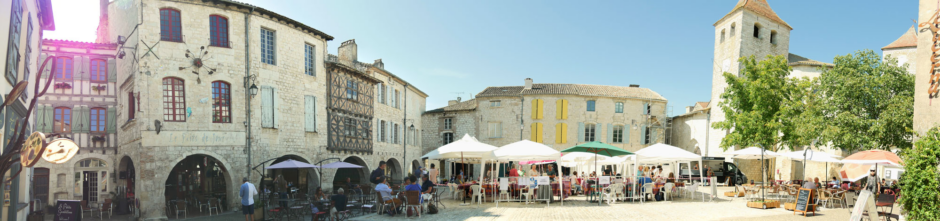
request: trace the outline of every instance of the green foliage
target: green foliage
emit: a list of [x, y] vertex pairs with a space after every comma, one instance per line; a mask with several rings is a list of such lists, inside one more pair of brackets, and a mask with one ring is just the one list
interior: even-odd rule
[[815, 93], [819, 86], [819, 82], [817, 78], [805, 78], [789, 78], [788, 98], [782, 105], [782, 122], [783, 126], [781, 130], [783, 144], [787, 147], [800, 147], [812, 145], [819, 137], [825, 123], [822, 117], [822, 107], [821, 109], [822, 98], [819, 93]]
[[907, 220], [940, 220], [940, 169], [937, 168], [940, 163], [940, 128], [934, 127], [928, 131], [926, 135], [916, 142], [913, 148], [907, 151], [902, 152], [902, 156], [905, 171], [900, 180], [902, 197], [899, 200], [904, 210], [908, 212]]
[[912, 146], [914, 76], [909, 74], [904, 67], [898, 67], [896, 59], [887, 56], [887, 61], [882, 61], [881, 57], [872, 50], [865, 50], [848, 55], [835, 57], [833, 68], [822, 73], [819, 79], [819, 91], [824, 98], [822, 102], [820, 116], [825, 125], [821, 127], [821, 142], [831, 142], [835, 147], [849, 151], [875, 149], [887, 150], [892, 147], [906, 149]]
[[740, 77], [727, 72], [723, 74], [729, 86], [721, 96], [722, 100], [719, 104], [725, 115], [726, 120], [719, 122], [713, 123], [712, 128], [732, 131], [722, 139], [720, 147], [726, 150], [730, 147], [736, 146], [741, 148], [762, 145], [767, 149], [776, 150], [777, 145], [782, 143], [780, 132], [784, 129], [782, 104], [788, 103], [791, 87], [787, 76], [792, 69], [787, 63], [786, 58], [782, 56], [768, 56], [765, 60], [758, 62], [753, 56], [738, 59], [743, 65]]

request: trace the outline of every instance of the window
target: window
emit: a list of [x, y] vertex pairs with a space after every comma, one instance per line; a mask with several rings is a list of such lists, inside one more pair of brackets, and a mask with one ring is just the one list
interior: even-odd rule
[[597, 101], [592, 100], [588, 100], [586, 106], [586, 111], [590, 112], [594, 112], [595, 110], [595, 102]]
[[773, 31], [772, 29], [770, 37], [770, 42], [773, 44], [777, 44], [777, 33], [774, 29]]
[[261, 58], [262, 62], [268, 64], [272, 65], [276, 65], [276, 59], [275, 50], [276, 44], [275, 40], [276, 38], [275, 31], [262, 28], [260, 32], [261, 34]]
[[393, 143], [395, 144], [399, 144], [400, 142], [400, 125], [398, 124], [394, 124], [393, 131]]
[[134, 119], [135, 118], [136, 106], [136, 100], [133, 92], [129, 92], [128, 95], [129, 102], [128, 103], [128, 120]]
[[613, 129], [613, 139], [612, 137], [613, 143], [623, 143], [624, 131], [624, 126], [620, 125], [616, 125]]
[[615, 113], [623, 113], [623, 104], [622, 102], [619, 102], [615, 103]]
[[174, 122], [182, 122], [186, 120], [186, 114], [185, 95], [183, 79], [168, 77], [163, 79], [163, 94], [164, 120]]
[[356, 120], [352, 118], [346, 118], [344, 124], [344, 130], [345, 136], [350, 137], [356, 137], [357, 135], [357, 129]]
[[643, 133], [644, 139], [644, 144], [648, 144], [651, 143], [651, 134], [650, 132], [651, 128], [645, 127], [644, 128]]
[[54, 111], [54, 118], [55, 122], [54, 125], [54, 129], [55, 133], [71, 133], [71, 109], [67, 107], [57, 107]]
[[309, 44], [305, 44], [305, 73], [310, 76], [316, 76], [315, 61], [315, 57], [316, 53], [315, 50], [315, 46]]
[[231, 123], [231, 109], [230, 88], [230, 84], [220, 81], [213, 81], [212, 84], [212, 91], [213, 113], [213, 123]]
[[501, 105], [501, 101], [497, 100], [498, 101], [490, 101], [490, 106], [493, 107], [500, 107]]
[[57, 81], [71, 81], [72, 79], [74, 67], [73, 69], [73, 63], [72, 58], [68, 57], [57, 57], [55, 72], [55, 76], [54, 76]]
[[563, 144], [567, 142], [567, 124], [565, 123], [557, 123], [555, 128], [556, 134], [556, 143]]
[[76, 164], [81, 168], [94, 167], [107, 167], [107, 163], [101, 160], [95, 159], [87, 159], [85, 160], [80, 161]]
[[595, 141], [595, 134], [596, 124], [586, 124], [585, 127], [585, 131], [584, 129], [585, 135], [584, 133], [585, 142], [590, 142]]
[[90, 108], [90, 131], [93, 133], [106, 133], [106, 108]]
[[732, 23], [730, 29], [730, 37], [734, 37], [736, 32], [736, 23]]
[[443, 144], [445, 145], [453, 142], [454, 140], [454, 135], [455, 134], [447, 132], [449, 133], [444, 133], [442, 136], [443, 140]]
[[444, 121], [444, 129], [448, 130], [451, 129], [452, 129], [453, 122], [453, 118], [445, 118]]
[[490, 138], [501, 138], [502, 134], [502, 129], [501, 122], [489, 122], [488, 125], [488, 134]]
[[760, 28], [759, 24], [755, 24], [753, 27], [753, 37], [758, 38], [761, 36], [759, 34]]
[[[8, 47], [6, 65], [5, 76], [10, 83], [11, 84], [16, 84], [17, 80], [20, 57], [19, 48], [20, 50], [20, 41], [22, 21], [22, 16], [23, 8], [21, 4], [22, 1], [12, 1], [12, 5], [10, 22], [8, 34]], [[28, 42], [27, 47], [28, 49]]]
[[568, 101], [564, 99], [559, 99], [561, 100], [556, 100], [556, 119], [562, 120], [567, 119], [568, 119], [567, 114], [568, 116]]
[[379, 102], [379, 103], [386, 104], [385, 91], [387, 90], [385, 85], [381, 83], [379, 83], [377, 87], [377, 95]]
[[531, 116], [532, 114], [532, 119], [543, 119], [543, 114], [544, 110], [543, 106], [544, 102], [542, 99], [533, 99], [532, 102], [531, 107], [532, 111]]
[[93, 59], [92, 58], [90, 68], [91, 66], [91, 74], [90, 72], [91, 79], [89, 79], [93, 82], [106, 82], [107, 80], [107, 75], [108, 67], [106, 61], [101, 59]]
[[722, 29], [720, 35], [720, 43], [723, 43], [725, 39], [725, 31], [726, 30]]
[[650, 115], [651, 113], [651, 105], [648, 103], [644, 103], [645, 115]]
[[532, 124], [531, 125], [531, 135], [530, 139], [534, 142], [541, 143], [543, 142], [543, 124], [541, 123], [534, 123]]
[[182, 42], [181, 25], [180, 11], [173, 9], [165, 8], [160, 10], [161, 32], [161, 40], [168, 41]]
[[347, 80], [346, 91], [346, 99], [354, 100], [358, 100], [358, 83], [353, 80]]
[[387, 134], [388, 133], [385, 124], [386, 126], [386, 121], [382, 120], [380, 120], [379, 123], [379, 129], [378, 127], [379, 133], [379, 141], [382, 142], [386, 142]]
[[394, 106], [396, 108], [400, 108], [400, 94], [399, 90], [395, 90], [394, 93], [394, 101], [395, 99]]
[[229, 47], [228, 30], [228, 23], [226, 18], [218, 15], [210, 15], [210, 46]]

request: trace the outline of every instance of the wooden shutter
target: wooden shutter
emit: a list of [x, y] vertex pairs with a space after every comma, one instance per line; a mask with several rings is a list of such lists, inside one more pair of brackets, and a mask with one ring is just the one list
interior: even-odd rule
[[45, 109], [45, 122], [44, 122], [46, 125], [45, 130], [46, 128], [46, 133], [53, 133], [55, 123], [54, 120], [54, 111], [55, 107], [51, 106], [47, 106]]
[[316, 113], [316, 105], [315, 107], [316, 97], [314, 96], [307, 95], [303, 98], [305, 98], [305, 132], [316, 132], [316, 119], [315, 121]]
[[[46, 64], [46, 68], [41, 74], [41, 78], [47, 78], [49, 74], [49, 71], [46, 71], [53, 69], [52, 64], [54, 62], [50, 62]], [[39, 67], [41, 67], [43, 63], [46, 59], [47, 59], [48, 55], [47, 53], [42, 53], [40, 54]]]
[[537, 99], [538, 103], [538, 119], [543, 119], [544, 105], [544, 100], [542, 99]]
[[261, 110], [262, 120], [262, 127], [270, 128], [274, 128], [273, 107], [273, 88], [266, 86], [262, 86], [261, 90], [262, 106]]
[[[82, 63], [75, 63], [72, 65], [76, 65], [80, 70], [80, 71], [73, 73], [76, 80], [89, 80], [90, 78], [90, 67], [91, 62], [88, 56], [83, 56], [75, 58], [79, 59], [80, 57], [80, 61], [76, 61]], [[74, 88], [78, 89], [81, 87], [76, 87]], [[77, 85], [72, 85], [75, 86]]]
[[111, 134], [116, 133], [117, 129], [116, 120], [116, 110], [114, 107], [110, 107], [107, 109], [107, 113], [106, 122], [107, 122], [106, 129], [107, 133]]
[[583, 122], [579, 122], [578, 125], [578, 142], [584, 142], [585, 140], [584, 134], [585, 132], [585, 126]]
[[378, 83], [376, 86], [376, 93], [377, 93], [376, 97], [379, 102], [377, 103], [383, 103], [384, 105], [384, 99], [381, 97], [383, 96], [382, 89], [383, 91], [382, 83]]
[[83, 129], [89, 126], [86, 122], [84, 118], [85, 117], [84, 110], [82, 106], [74, 106], [71, 111], [71, 118], [72, 132], [75, 133], [88, 133]]
[[[82, 67], [85, 66], [85, 62], [83, 60], [81, 56], [76, 56], [72, 57], [73, 64], [73, 68], [72, 79], [76, 79], [81, 80]], [[78, 86], [73, 84], [73, 91], [77, 91], [79, 89]]]
[[273, 120], [273, 128], [278, 128], [279, 126], [279, 113], [278, 109], [279, 103], [278, 91], [276, 87], [272, 87], [272, 98], [271, 98], [273, 102], [272, 108]]
[[538, 108], [537, 103], [538, 105], [538, 99], [533, 99], [531, 102], [531, 118], [534, 119], [539, 119], [537, 118], [538, 114]]
[[562, 106], [563, 100], [556, 100], [556, 108], [555, 106], [556, 114], [556, 119], [562, 119], [563, 109], [562, 111]]
[[613, 143], [613, 129], [612, 124], [607, 124], [607, 142], [608, 144]]
[[45, 123], [44, 125], [45, 119], [46, 116], [44, 114], [45, 110], [45, 106], [41, 105], [36, 105], [36, 109], [34, 114], [35, 118], [35, 126], [34, 130], [37, 131], [46, 133], [45, 127]]
[[562, 100], [562, 118], [560, 119], [568, 119], [568, 101], [566, 100]]
[[567, 124], [565, 123], [561, 123], [561, 143], [567, 143]]
[[537, 125], [537, 142], [539, 143], [543, 143], [543, 123], [536, 123]]
[[117, 81], [116, 64], [116, 63], [115, 59], [111, 58], [112, 59], [108, 59], [107, 63], [108, 67], [107, 78], [108, 76], [108, 82], [115, 82]]
[[[561, 123], [557, 123], [555, 126], [555, 143], [561, 143]], [[560, 102], [556, 102], [556, 104], [558, 103]]]

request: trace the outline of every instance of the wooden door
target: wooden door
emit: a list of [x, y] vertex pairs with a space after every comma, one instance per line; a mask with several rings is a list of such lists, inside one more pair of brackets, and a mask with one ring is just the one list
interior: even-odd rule
[[50, 204], [49, 197], [49, 168], [34, 168], [34, 178], [33, 182], [34, 192], [34, 199], [38, 199], [41, 200], [42, 204]]

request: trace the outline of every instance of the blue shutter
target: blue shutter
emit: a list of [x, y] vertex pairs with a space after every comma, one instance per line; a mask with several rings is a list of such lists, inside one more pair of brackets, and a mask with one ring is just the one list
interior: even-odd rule
[[607, 124], [607, 142], [608, 144], [613, 143], [613, 130], [612, 124]]
[[273, 107], [273, 88], [266, 86], [262, 86], [261, 91], [261, 95], [262, 101], [261, 106], [262, 106], [261, 110], [262, 120], [262, 127], [269, 128], [274, 128]]
[[623, 136], [623, 143], [629, 144], [631, 142], [630, 140], [630, 136], [631, 126], [629, 125], [624, 125]]
[[47, 125], [44, 127], [46, 133], [53, 133], [54, 131], [54, 124], [55, 126], [54, 117], [54, 109], [56, 109], [52, 106], [47, 106], [45, 109], [45, 122], [43, 122]]
[[579, 122], [578, 125], [578, 142], [584, 142], [585, 140], [585, 126], [583, 122]]

